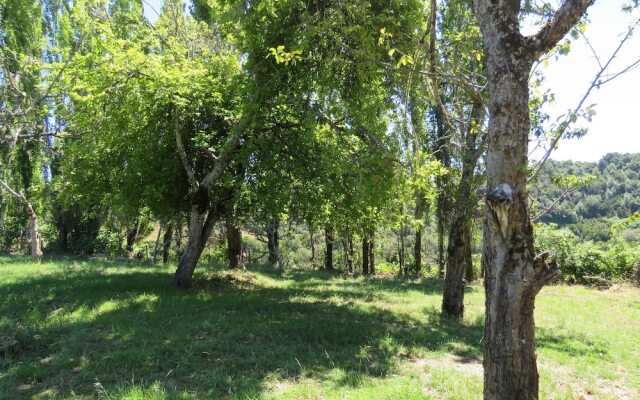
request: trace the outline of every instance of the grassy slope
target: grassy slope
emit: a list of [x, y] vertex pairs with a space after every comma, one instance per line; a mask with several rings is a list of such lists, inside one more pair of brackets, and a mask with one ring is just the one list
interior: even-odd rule
[[[32, 266], [25, 258], [0, 257], [0, 342], [18, 341], [0, 356], [0, 399], [41, 398], [168, 399], [236, 398], [381, 399], [479, 399], [482, 388], [481, 349], [483, 301], [481, 286], [471, 285], [466, 297], [467, 317], [460, 323], [438, 318], [442, 283], [434, 280], [415, 281], [342, 277], [316, 272], [240, 272], [200, 271], [196, 288], [185, 293], [170, 287], [171, 269], [137, 264], [59, 260]], [[538, 300], [537, 319], [542, 398], [635, 398], [640, 392], [640, 290], [629, 288], [603, 292], [563, 286], [544, 289]]]

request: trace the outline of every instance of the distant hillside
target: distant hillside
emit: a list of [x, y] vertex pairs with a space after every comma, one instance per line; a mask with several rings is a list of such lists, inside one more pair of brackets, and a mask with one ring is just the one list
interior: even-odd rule
[[572, 175], [583, 177], [590, 173], [597, 178], [594, 182], [580, 189], [554, 206], [552, 210], [542, 217], [541, 221], [569, 227], [576, 234], [584, 239], [607, 240], [611, 224], [614, 219], [624, 218], [635, 212], [640, 210], [640, 153], [632, 154], [611, 153], [606, 155], [598, 162], [548, 161], [531, 188], [531, 195], [535, 202], [536, 209], [541, 212], [549, 207], [562, 193], [563, 189], [554, 183], [554, 177], [560, 178]]

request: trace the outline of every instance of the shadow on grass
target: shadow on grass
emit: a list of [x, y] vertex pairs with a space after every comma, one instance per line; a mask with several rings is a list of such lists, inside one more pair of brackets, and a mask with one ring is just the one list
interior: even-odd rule
[[[171, 287], [171, 269], [140, 264], [131, 264], [96, 261], [80, 262], [64, 259], [54, 272], [0, 285], [0, 333], [10, 333], [18, 343], [0, 359], [0, 399], [41, 397], [100, 396], [104, 392], [113, 398], [133, 387], [159, 387], [163, 398], [250, 398], [260, 396], [273, 382], [303, 378], [333, 381], [336, 386], [358, 387], [366, 377], [383, 377], [392, 373], [401, 359], [426, 351], [447, 351], [463, 358], [481, 358], [482, 319], [466, 324], [440, 317], [438, 308], [424, 308], [421, 319], [390, 311], [374, 303], [411, 290], [433, 296], [441, 293], [441, 282], [433, 279], [418, 280], [353, 278], [319, 272], [281, 272], [263, 269], [254, 273], [219, 273], [208, 270], [191, 291], [181, 291]], [[542, 346], [554, 346], [550, 335], [542, 334]]]

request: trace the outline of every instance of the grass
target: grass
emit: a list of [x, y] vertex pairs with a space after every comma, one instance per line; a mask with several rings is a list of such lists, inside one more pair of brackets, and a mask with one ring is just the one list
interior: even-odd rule
[[[142, 264], [53, 259], [36, 266], [23, 257], [0, 257], [0, 399], [233, 399], [478, 399], [482, 390], [482, 353], [483, 293], [480, 285], [468, 286], [465, 320], [459, 322], [438, 317], [442, 290], [440, 280], [373, 279], [332, 275], [321, 272], [255, 270], [250, 272], [230, 272], [201, 267], [195, 289], [184, 292], [170, 286], [172, 269]], [[640, 290], [628, 286], [602, 292], [579, 287], [556, 286], [544, 289], [537, 302], [538, 355], [541, 378], [541, 398], [565, 399], [582, 398], [614, 399], [637, 398], [640, 392]]]

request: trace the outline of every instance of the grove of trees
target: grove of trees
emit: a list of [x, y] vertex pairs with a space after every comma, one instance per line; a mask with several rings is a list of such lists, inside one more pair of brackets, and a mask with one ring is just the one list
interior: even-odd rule
[[[529, 142], [546, 129], [542, 106], [550, 99], [531, 92], [530, 83], [542, 78], [531, 70], [540, 59], [566, 51], [567, 34], [579, 32], [591, 0], [563, 0], [556, 8], [542, 1], [499, 0], [237, 1], [194, 0], [187, 8], [181, 0], [165, 0], [156, 22], [146, 19], [141, 0], [0, 0], [0, 251], [31, 253], [35, 261], [50, 253], [136, 257], [176, 264], [173, 284], [185, 290], [193, 285], [197, 265], [213, 260], [234, 269], [258, 262], [280, 267], [307, 266], [368, 275], [392, 270], [402, 275], [444, 277], [443, 315], [456, 318], [463, 317], [465, 284], [483, 274], [486, 294], [484, 398], [489, 399], [534, 399], [538, 392], [533, 311], [536, 296], [543, 286], [560, 278], [560, 268], [548, 253], [535, 250], [533, 220], [570, 226], [576, 236], [600, 240], [582, 221], [593, 217], [626, 219], [640, 210], [638, 156], [609, 155], [599, 165], [549, 162], [539, 172], [528, 162]], [[537, 33], [526, 37], [520, 32], [523, 18], [538, 18]], [[568, 200], [580, 199], [575, 209]], [[553, 134], [566, 132], [569, 123]], [[473, 257], [481, 249], [481, 261]]]

